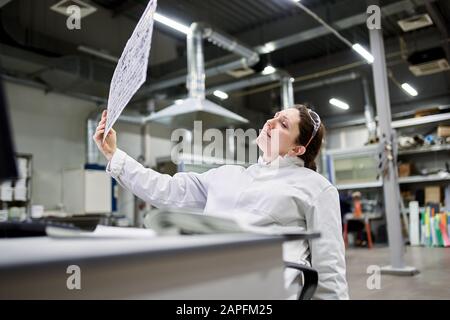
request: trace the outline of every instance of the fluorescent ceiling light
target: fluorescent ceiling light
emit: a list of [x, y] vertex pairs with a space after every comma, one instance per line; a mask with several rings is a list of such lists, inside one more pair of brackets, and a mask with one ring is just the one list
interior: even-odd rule
[[155, 12], [154, 16], [154, 20], [163, 24], [178, 31], [183, 33], [187, 35], [188, 34], [190, 33], [190, 28], [170, 18], [164, 16], [156, 12]]
[[349, 109], [349, 105], [346, 103], [340, 100], [335, 98], [331, 98], [329, 101], [329, 103], [335, 106], [344, 110], [348, 110]]
[[264, 54], [266, 54], [274, 51], [275, 49], [275, 47], [273, 43], [267, 43], [261, 47], [260, 52]]
[[355, 51], [365, 59], [369, 64], [373, 63], [374, 59], [374, 58], [370, 52], [368, 51], [363, 47], [360, 44], [356, 43], [357, 44], [353, 44], [352, 49]]
[[403, 83], [401, 86], [403, 90], [407, 93], [412, 96], [417, 96], [418, 94], [417, 90], [412, 87], [412, 86], [407, 83]]
[[274, 73], [276, 70], [273, 66], [269, 65], [267, 65], [262, 72], [263, 75], [268, 75]]
[[228, 94], [224, 92], [219, 90], [215, 90], [213, 93], [215, 96], [223, 100], [228, 99]]

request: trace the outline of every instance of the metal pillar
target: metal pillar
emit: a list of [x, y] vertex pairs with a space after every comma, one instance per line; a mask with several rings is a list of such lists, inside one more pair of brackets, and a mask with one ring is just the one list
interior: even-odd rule
[[[401, 229], [398, 192], [398, 182], [396, 172], [396, 160], [392, 152], [393, 148], [392, 143], [391, 111], [388, 85], [388, 81], [383, 38], [381, 29], [369, 30], [371, 50], [374, 60], [372, 67], [375, 91], [376, 105], [380, 130], [380, 143], [384, 144], [384, 151], [387, 158], [387, 170], [383, 177], [383, 187], [385, 207], [387, 223], [391, 265], [381, 268], [381, 273], [403, 275], [412, 275], [418, 272], [414, 267], [408, 267], [404, 265], [404, 244]], [[378, 1], [371, 1], [372, 4], [379, 4]]]

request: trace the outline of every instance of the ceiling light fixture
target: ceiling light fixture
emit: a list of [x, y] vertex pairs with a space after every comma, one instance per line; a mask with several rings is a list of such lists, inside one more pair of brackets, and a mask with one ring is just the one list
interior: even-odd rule
[[224, 92], [219, 90], [215, 90], [213, 93], [213, 95], [223, 100], [228, 99], [228, 94]]
[[331, 98], [329, 101], [329, 103], [339, 108], [344, 110], [348, 110], [349, 109], [349, 105], [346, 103], [340, 100], [335, 98]]
[[369, 64], [373, 62], [374, 58], [371, 53], [359, 44], [353, 44], [346, 38], [339, 33], [339, 32], [326, 22], [319, 16], [308, 8], [303, 4], [299, 1], [293, 0], [296, 6], [300, 8], [317, 21], [325, 28], [332, 33], [345, 44], [350, 47], [364, 58]]
[[366, 60], [369, 64], [373, 63], [374, 59], [373, 55], [362, 46], [358, 43], [352, 45], [352, 49], [355, 51]]
[[260, 53], [265, 54], [272, 52], [276, 49], [275, 48], [274, 44], [269, 42], [269, 43], [264, 44], [260, 49]]
[[417, 96], [418, 94], [417, 90], [411, 86], [411, 85], [407, 83], [403, 83], [402, 85], [401, 83], [401, 88], [407, 93], [412, 96]]
[[270, 65], [268, 65], [263, 69], [262, 74], [264, 75], [268, 75], [273, 73], [277, 70], [273, 66], [269, 64]]
[[187, 35], [190, 33], [190, 28], [174, 20], [156, 12], [155, 12], [154, 16], [154, 20], [167, 26], [178, 31], [183, 33]]

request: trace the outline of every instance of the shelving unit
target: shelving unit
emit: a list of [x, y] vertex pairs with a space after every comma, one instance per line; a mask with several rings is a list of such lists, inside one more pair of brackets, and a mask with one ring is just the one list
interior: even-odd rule
[[348, 184], [336, 185], [336, 188], [339, 190], [343, 190], [362, 189], [379, 188], [382, 186], [382, 182], [380, 181], [376, 181], [372, 182], [362, 183]]
[[377, 172], [377, 155], [378, 145], [371, 145], [358, 148], [339, 150], [328, 150], [326, 153], [326, 161], [330, 180], [336, 185], [339, 190], [346, 190], [364, 188], [376, 188], [381, 186], [381, 182], [376, 180]]
[[[446, 175], [447, 176], [442, 176], [438, 174], [423, 176], [415, 176], [403, 177], [399, 178], [399, 184], [419, 183], [436, 182], [450, 181], [450, 174]], [[375, 181], [373, 182], [362, 183], [348, 184], [336, 185], [337, 189], [340, 190], [365, 189], [374, 188], [378, 188], [382, 187], [382, 181]]]
[[[378, 144], [358, 148], [339, 150], [327, 150], [326, 156], [329, 178], [337, 186], [338, 190], [367, 189], [382, 187], [382, 182], [376, 180], [377, 170], [376, 166], [370, 167], [366, 166], [370, 163], [369, 159], [377, 161]], [[445, 113], [394, 121], [392, 123], [392, 127], [398, 131], [405, 128], [428, 125], [446, 124], [450, 123], [450, 112]], [[404, 185], [414, 183], [418, 183], [441, 182], [450, 181], [450, 172], [446, 175], [434, 174], [426, 176], [424, 175], [417, 175], [399, 178], [399, 184]], [[410, 149], [399, 150], [398, 155], [404, 157], [410, 155], [442, 152], [446, 152], [450, 151], [450, 144], [442, 144]], [[367, 175], [374, 179], [358, 179], [357, 170], [368, 170]], [[335, 167], [340, 165], [344, 168], [340, 173], [338, 168]], [[342, 176], [349, 175], [348, 179], [342, 180]], [[342, 165], [343, 160], [349, 162]], [[345, 164], [349, 167], [345, 169]], [[352, 160], [355, 163], [351, 164]]]
[[[398, 155], [398, 161], [411, 164], [409, 176], [399, 177], [399, 182], [402, 193], [406, 199], [416, 199], [422, 206], [431, 200], [426, 197], [427, 190], [431, 190], [432, 187], [439, 187], [442, 198], [442, 189], [447, 187], [450, 182], [450, 172], [447, 172], [450, 158], [450, 144], [439, 144], [447, 141], [436, 136], [436, 132], [439, 125], [450, 125], [450, 112], [433, 115], [422, 117], [403, 120], [394, 126], [398, 132], [398, 135], [408, 135], [412, 136], [418, 134], [425, 136], [429, 134], [435, 135], [435, 141], [437, 144], [420, 147], [413, 149], [399, 150]], [[431, 173], [424, 176], [425, 172]]]
[[[360, 191], [365, 199], [374, 199], [379, 202], [381, 213], [383, 213], [383, 195], [382, 190], [383, 184], [382, 180], [377, 179], [378, 173], [379, 144], [375, 144], [357, 148], [333, 150], [327, 150], [322, 158], [330, 180], [334, 184], [344, 198], [349, 197], [349, 192]], [[405, 205], [401, 211], [404, 223], [408, 224], [408, 199], [414, 199], [420, 202], [422, 211], [427, 200], [426, 195], [426, 187], [441, 186], [447, 186], [450, 182], [450, 172], [434, 173], [445, 168], [450, 158], [450, 143], [424, 146], [415, 148], [398, 150], [398, 161], [411, 164], [409, 176], [398, 177], [401, 195]], [[412, 136], [419, 134], [428, 135], [436, 130], [437, 125], [450, 125], [450, 112], [447, 113], [408, 119], [393, 121], [392, 126], [397, 132], [397, 136], [404, 135]], [[374, 230], [382, 230], [384, 221], [379, 221], [377, 227], [373, 226]], [[436, 139], [436, 143], [443, 143], [442, 139]], [[420, 173], [430, 172], [434, 174], [425, 175]], [[383, 230], [380, 235], [383, 239]]]
[[6, 190], [2, 190], [3, 195], [0, 198], [0, 209], [9, 211], [13, 208], [24, 208], [24, 215], [20, 217], [14, 217], [14, 219], [24, 219], [28, 217], [31, 211], [32, 171], [32, 155], [28, 154], [16, 154], [19, 176], [17, 180], [5, 184], [0, 187], [5, 188], [11, 188], [6, 192]]
[[446, 113], [443, 113], [432, 115], [414, 118], [392, 121], [392, 128], [396, 129], [408, 127], [418, 126], [428, 124], [439, 124], [444, 123], [449, 120], [450, 120], [450, 112]]
[[399, 150], [398, 155], [402, 155], [415, 154], [431, 152], [446, 151], [450, 151], [450, 144], [447, 144], [443, 145], [437, 145], [428, 147], [424, 147], [412, 149], [407, 149]]
[[403, 177], [399, 178], [399, 184], [418, 183], [435, 182], [450, 181], [450, 174], [446, 176], [442, 176], [438, 174], [433, 174], [435, 175], [421, 176], [415, 176]]

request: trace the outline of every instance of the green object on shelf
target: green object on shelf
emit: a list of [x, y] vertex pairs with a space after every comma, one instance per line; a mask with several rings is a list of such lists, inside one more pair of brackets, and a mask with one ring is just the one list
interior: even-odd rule
[[438, 246], [443, 247], [444, 245], [442, 234], [440, 230], [440, 220], [441, 216], [440, 214], [436, 214], [434, 218], [434, 225], [436, 237], [437, 237], [436, 242]]

